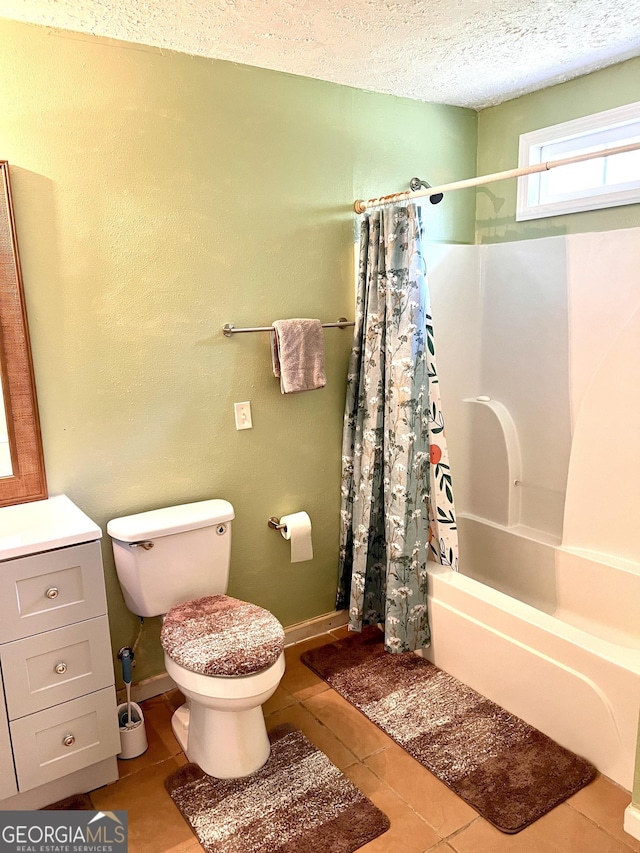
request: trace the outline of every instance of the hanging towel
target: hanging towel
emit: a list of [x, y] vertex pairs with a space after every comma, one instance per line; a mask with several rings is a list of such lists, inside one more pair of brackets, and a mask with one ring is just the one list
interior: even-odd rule
[[297, 319], [279, 320], [273, 322], [274, 329], [271, 333], [271, 350], [274, 375], [280, 379], [281, 392], [285, 394], [319, 389], [326, 385], [323, 330], [319, 319]]

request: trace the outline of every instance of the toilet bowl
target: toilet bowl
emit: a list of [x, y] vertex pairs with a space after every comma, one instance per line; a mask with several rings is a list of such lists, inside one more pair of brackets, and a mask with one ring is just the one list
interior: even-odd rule
[[269, 757], [270, 747], [263, 715], [262, 706], [275, 692], [285, 671], [284, 653], [281, 654], [274, 665], [254, 675], [240, 676], [204, 676], [181, 667], [165, 654], [165, 669], [188, 701], [172, 715], [172, 728], [177, 739], [190, 761], [197, 764], [206, 774], [223, 779], [247, 776], [262, 767]]
[[106, 528], [112, 539], [117, 573], [128, 609], [140, 616], [163, 616], [161, 636], [167, 672], [188, 701], [173, 714], [172, 728], [189, 761], [197, 763], [206, 774], [220, 778], [239, 778], [257, 771], [267, 760], [271, 751], [261, 706], [273, 695], [284, 673], [284, 630], [274, 616], [263, 608], [225, 595], [229, 576], [232, 506], [225, 500], [210, 500], [132, 515], [110, 521]]
[[174, 607], [164, 616], [161, 634], [166, 670], [189, 701], [175, 716], [172, 726], [190, 761], [198, 764], [205, 773], [220, 778], [234, 778], [255, 772], [267, 761], [270, 748], [261, 706], [273, 695], [284, 673], [284, 632], [279, 622], [266, 609], [222, 594], [187, 601]]

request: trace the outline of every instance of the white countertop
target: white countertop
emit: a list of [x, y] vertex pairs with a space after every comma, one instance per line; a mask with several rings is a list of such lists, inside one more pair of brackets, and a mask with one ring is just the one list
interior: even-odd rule
[[30, 554], [101, 539], [102, 530], [63, 494], [49, 499], [0, 508], [0, 561], [16, 558]]

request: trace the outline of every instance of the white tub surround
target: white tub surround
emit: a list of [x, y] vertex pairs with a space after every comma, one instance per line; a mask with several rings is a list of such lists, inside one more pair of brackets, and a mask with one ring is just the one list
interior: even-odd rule
[[438, 340], [439, 370], [459, 525], [460, 576], [432, 567], [430, 601], [434, 643], [428, 654], [434, 662], [571, 749], [593, 761], [600, 771], [631, 790], [640, 706], [640, 542], [637, 531], [640, 514], [640, 440], [640, 294], [637, 273], [640, 263], [640, 228], [477, 246], [431, 246], [427, 255]]

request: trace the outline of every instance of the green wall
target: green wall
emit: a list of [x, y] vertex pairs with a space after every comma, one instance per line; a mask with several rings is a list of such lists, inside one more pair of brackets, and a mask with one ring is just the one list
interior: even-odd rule
[[[259, 69], [0, 20], [0, 78], [4, 86], [0, 120], [0, 159], [9, 160], [31, 333], [50, 495], [65, 493], [104, 528], [108, 518], [157, 507], [219, 496], [235, 505], [230, 593], [268, 607], [286, 626], [333, 610], [336, 583], [341, 429], [350, 332], [326, 331], [327, 388], [283, 397], [271, 372], [268, 335], [222, 336], [221, 325], [255, 326], [286, 316], [353, 317], [353, 199], [405, 188], [415, 173], [434, 183], [474, 173], [477, 117], [473, 111], [420, 103]], [[430, 240], [474, 242], [474, 200], [459, 195], [429, 214]], [[314, 527], [314, 561], [291, 565], [287, 543], [267, 526], [267, 518], [301, 509], [309, 511]], [[107, 538], [103, 549], [114, 647], [133, 642], [139, 624], [123, 605]], [[163, 670], [157, 619], [144, 623], [135, 680]], [[233, 402], [251, 400], [254, 429], [239, 432], [234, 429]]]
[[[640, 57], [579, 78], [512, 100], [480, 112], [478, 116], [478, 175], [489, 174], [518, 167], [519, 134], [640, 100]], [[522, 222], [515, 222], [517, 180], [511, 179], [490, 184], [476, 192], [477, 242], [482, 243], [516, 240], [591, 231], [600, 231], [640, 226], [640, 205], [636, 204]]]

